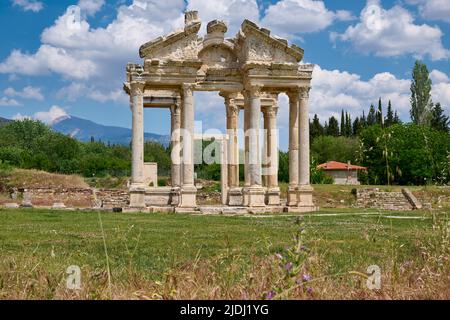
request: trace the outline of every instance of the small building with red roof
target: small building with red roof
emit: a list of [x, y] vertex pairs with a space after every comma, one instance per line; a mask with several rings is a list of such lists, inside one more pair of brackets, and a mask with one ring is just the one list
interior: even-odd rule
[[349, 160], [347, 163], [345, 163], [334, 161], [330, 161], [319, 165], [318, 164], [317, 169], [323, 170], [334, 179], [334, 184], [344, 184], [359, 185], [360, 183], [358, 179], [358, 171], [364, 171], [368, 169], [362, 166], [356, 165], [351, 164]]

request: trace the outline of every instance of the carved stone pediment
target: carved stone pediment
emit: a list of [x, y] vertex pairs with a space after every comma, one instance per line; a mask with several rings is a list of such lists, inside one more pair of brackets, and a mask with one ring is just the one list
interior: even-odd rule
[[261, 62], [280, 63], [297, 64], [303, 57], [304, 50], [294, 45], [289, 46], [287, 40], [272, 37], [269, 30], [263, 28], [259, 28], [256, 24], [248, 20], [245, 20], [242, 25], [237, 37], [237, 46], [241, 61], [246, 63], [249, 62]]

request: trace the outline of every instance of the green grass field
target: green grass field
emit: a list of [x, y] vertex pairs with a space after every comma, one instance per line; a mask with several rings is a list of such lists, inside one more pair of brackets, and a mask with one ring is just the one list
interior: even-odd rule
[[[266, 293], [272, 290], [277, 293], [276, 298], [446, 298], [450, 298], [448, 227], [448, 213], [419, 211], [405, 213], [368, 211], [352, 209], [331, 209], [304, 216], [299, 223], [294, 215], [264, 216], [217, 216], [162, 214], [137, 214], [57, 211], [51, 210], [12, 210], [0, 209], [0, 298], [13, 298], [64, 299], [70, 298], [97, 299], [120, 298], [128, 299], [217, 298], [264, 298]], [[380, 290], [369, 290], [365, 285], [364, 275], [368, 266], [376, 264], [382, 269], [382, 286]], [[70, 290], [65, 287], [66, 269], [71, 265], [80, 266], [82, 274], [82, 290]], [[289, 258], [286, 250], [301, 243], [305, 248], [299, 255]], [[314, 279], [309, 283], [295, 284], [296, 277], [306, 273]], [[283, 265], [293, 260], [296, 271], [285, 272]], [[283, 255], [282, 262], [275, 258], [276, 252]]]

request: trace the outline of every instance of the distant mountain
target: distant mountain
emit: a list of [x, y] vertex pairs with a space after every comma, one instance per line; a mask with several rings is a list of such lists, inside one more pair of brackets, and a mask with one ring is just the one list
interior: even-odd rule
[[[71, 136], [80, 141], [90, 141], [92, 136], [96, 142], [97, 141], [108, 142], [112, 144], [122, 144], [126, 145], [130, 143], [132, 134], [131, 129], [121, 127], [100, 125], [92, 121], [72, 116], [64, 116], [54, 121], [51, 127], [56, 131]], [[150, 133], [145, 132], [144, 135], [144, 139], [158, 142], [166, 146], [168, 146], [170, 142], [170, 136]]]
[[0, 126], [7, 124], [9, 122], [11, 122], [11, 120], [4, 118], [0, 117]]

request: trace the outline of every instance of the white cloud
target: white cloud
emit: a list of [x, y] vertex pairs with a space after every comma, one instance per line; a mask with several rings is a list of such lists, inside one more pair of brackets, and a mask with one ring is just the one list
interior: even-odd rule
[[30, 75], [37, 75], [48, 74], [52, 72], [57, 73], [69, 78], [86, 79], [96, 73], [96, 64], [86, 57], [77, 57], [72, 53], [63, 48], [59, 48], [44, 44], [38, 50], [35, 54], [29, 54], [23, 53], [19, 50], [13, 50], [9, 57], [4, 62], [0, 63], [0, 73], [10, 73]]
[[287, 37], [291, 37], [292, 35], [319, 31], [324, 29], [331, 25], [336, 20], [343, 20], [347, 21], [353, 19], [351, 12], [343, 10], [335, 12], [328, 10], [323, 1], [303, 0], [282, 0], [272, 5], [266, 9], [264, 18], [261, 23], [268, 27], [281, 36]]
[[69, 85], [61, 88], [57, 93], [57, 97], [64, 99], [71, 102], [76, 101], [77, 99], [82, 97], [89, 98], [95, 101], [103, 103], [110, 101], [119, 102], [125, 104], [129, 101], [128, 97], [122, 89], [114, 89], [110, 91], [105, 90], [101, 91], [92, 86], [88, 87], [86, 84], [78, 82], [74, 82]]
[[360, 20], [356, 25], [348, 27], [346, 31], [342, 34], [331, 33], [332, 40], [338, 39], [351, 42], [356, 49], [365, 53], [373, 53], [378, 56], [386, 57], [397, 56], [408, 54], [418, 57], [428, 56], [433, 60], [440, 60], [450, 58], [450, 51], [444, 48], [441, 39], [443, 34], [439, 27], [435, 26], [433, 27], [426, 24], [419, 25], [414, 23], [414, 18], [410, 12], [399, 6], [395, 6], [387, 10], [382, 8], [378, 0], [368, 0], [366, 7], [361, 11]]
[[9, 87], [3, 91], [6, 96], [13, 97], [19, 97], [27, 99], [32, 99], [41, 101], [45, 98], [41, 92], [41, 88], [34, 87], [30, 86], [25, 86], [22, 90], [18, 91], [11, 87]]
[[43, 111], [35, 113], [33, 116], [34, 119], [39, 120], [48, 124], [52, 124], [53, 123], [57, 120], [63, 117], [68, 117], [68, 115], [66, 111], [60, 107], [56, 105], [54, 105], [47, 111]]
[[0, 106], [20, 106], [21, 104], [14, 99], [10, 99], [6, 97], [1, 97], [0, 100]]
[[102, 8], [106, 1], [102, 0], [79, 0], [78, 5], [83, 13], [84, 13], [89, 16], [92, 16], [96, 14]]
[[203, 23], [202, 29], [204, 33], [207, 23], [215, 19], [227, 21], [228, 27], [228, 34], [231, 36], [235, 36], [245, 18], [258, 23], [259, 21], [259, 14], [258, 5], [256, 0], [218, 0], [214, 1], [194, 0], [189, 0], [187, 7], [188, 10], [195, 10], [199, 11], [199, 16]]
[[407, 0], [406, 2], [414, 5], [418, 5], [419, 12], [421, 16], [425, 19], [432, 20], [439, 20], [450, 23], [450, 4], [448, 0]]
[[435, 84], [445, 82], [450, 82], [449, 77], [444, 73], [438, 70], [432, 70], [430, 74], [430, 77], [434, 85]]
[[25, 11], [29, 11], [38, 12], [43, 9], [43, 3], [39, 1], [29, 0], [13, 0], [12, 2], [14, 6], [18, 6], [22, 8]]

